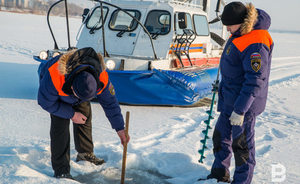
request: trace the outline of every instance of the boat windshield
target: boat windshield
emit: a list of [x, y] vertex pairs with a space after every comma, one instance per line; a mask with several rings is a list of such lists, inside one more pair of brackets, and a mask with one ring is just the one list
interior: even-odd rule
[[209, 34], [209, 29], [208, 22], [206, 16], [202, 15], [196, 15], [196, 13], [193, 17], [194, 21], [195, 29], [197, 35], [200, 36], [208, 36]]
[[170, 31], [170, 23], [171, 15], [168, 11], [162, 10], [153, 10], [148, 13], [147, 18], [145, 24], [146, 29], [147, 29], [150, 34], [163, 35], [165, 35], [169, 33]]
[[[102, 24], [101, 15], [101, 10], [100, 6], [98, 7], [96, 7], [91, 14], [87, 21], [86, 26], [88, 29], [92, 29], [96, 30], [101, 28]], [[103, 10], [104, 20], [106, 19], [108, 11], [108, 8], [107, 7], [103, 7]]]
[[[136, 29], [138, 24], [136, 20], [135, 20], [127, 14], [120, 10], [116, 10], [112, 13], [109, 25], [109, 27], [111, 30], [120, 31], [128, 31], [128, 32], [132, 31]], [[140, 20], [141, 14], [138, 10], [126, 10], [127, 12], [139, 20]]]

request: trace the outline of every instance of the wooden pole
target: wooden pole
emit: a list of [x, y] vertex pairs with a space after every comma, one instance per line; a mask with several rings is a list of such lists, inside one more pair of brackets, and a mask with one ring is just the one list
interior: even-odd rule
[[[126, 163], [127, 149], [127, 140], [126, 140], [123, 145], [123, 153], [122, 168], [121, 180], [121, 184], [124, 184], [125, 176]], [[128, 110], [126, 113], [126, 117], [125, 132], [126, 139], [128, 138], [128, 134], [129, 122], [129, 117], [130, 113]]]

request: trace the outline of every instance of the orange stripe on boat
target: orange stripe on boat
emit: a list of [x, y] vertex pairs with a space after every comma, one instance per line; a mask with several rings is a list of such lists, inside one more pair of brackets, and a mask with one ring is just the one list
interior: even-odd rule
[[[190, 49], [189, 47], [189, 52], [192, 53], [199, 52], [203, 52], [203, 50], [204, 44], [191, 44]], [[169, 51], [169, 54], [172, 54], [177, 46], [177, 43], [173, 48], [173, 44], [172, 44]], [[181, 47], [182, 50], [185, 46], [185, 45], [184, 43]]]
[[[203, 47], [204, 44], [191, 44], [190, 47]], [[173, 43], [170, 47], [170, 49], [173, 47], [177, 47], [177, 44], [173, 45]], [[187, 44], [183, 44], [181, 46], [183, 47]]]
[[195, 52], [203, 52], [203, 49], [190, 49], [189, 51], [190, 53]]

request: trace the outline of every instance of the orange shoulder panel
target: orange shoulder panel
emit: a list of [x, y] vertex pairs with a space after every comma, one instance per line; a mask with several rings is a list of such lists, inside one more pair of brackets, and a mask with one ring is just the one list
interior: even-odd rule
[[264, 44], [270, 48], [273, 43], [273, 41], [270, 35], [267, 30], [254, 30], [249, 33], [233, 40], [233, 44], [237, 47], [240, 52], [243, 52], [249, 45], [257, 43], [261, 43]]
[[69, 96], [63, 92], [62, 88], [65, 82], [65, 78], [64, 75], [61, 74], [58, 69], [58, 62], [57, 62], [53, 64], [48, 70], [54, 86], [58, 92], [59, 95], [62, 96]]
[[102, 92], [106, 87], [108, 83], [109, 79], [108, 72], [107, 74], [106, 70], [105, 70], [101, 72], [99, 78], [100, 81], [104, 84], [103, 88], [99, 91], [98, 90], [97, 95], [100, 95]]

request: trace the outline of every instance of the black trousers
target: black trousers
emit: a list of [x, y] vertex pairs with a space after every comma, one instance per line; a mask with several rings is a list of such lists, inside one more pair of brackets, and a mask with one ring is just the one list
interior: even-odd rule
[[[52, 114], [51, 115], [51, 125], [50, 129], [51, 147], [51, 157], [52, 167], [56, 175], [67, 173], [70, 173], [70, 133], [69, 129], [70, 119], [66, 119], [58, 117]], [[93, 152], [94, 148], [92, 138], [92, 126], [91, 122], [92, 118], [91, 106], [90, 102], [85, 102], [73, 107], [76, 112], [80, 112], [87, 117], [86, 123], [82, 125], [77, 124], [73, 123], [73, 132], [74, 136], [75, 148], [78, 153]]]

